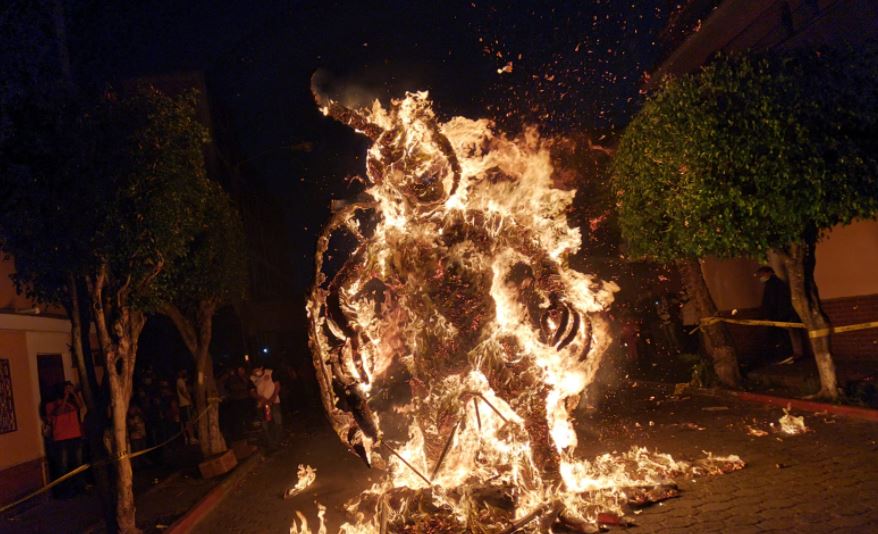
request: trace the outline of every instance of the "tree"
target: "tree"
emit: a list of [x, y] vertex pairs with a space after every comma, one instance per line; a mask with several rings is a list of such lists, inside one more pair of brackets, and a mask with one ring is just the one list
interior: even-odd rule
[[741, 256], [762, 257], [772, 250], [782, 258], [788, 272], [793, 305], [807, 328], [822, 382], [818, 396], [835, 399], [838, 395], [835, 372], [829, 346], [829, 322], [821, 307], [814, 278], [815, 246], [825, 229], [875, 215], [878, 210], [878, 55], [874, 45], [863, 49], [813, 50], [720, 58], [696, 74], [669, 81], [649, 100], [624, 132], [613, 168], [620, 209], [622, 231], [633, 253], [670, 260], [708, 256], [728, 257]]
[[[4, 178], [3, 185], [15, 183], [14, 175], [22, 179], [32, 165], [44, 171], [71, 157], [70, 144], [62, 141], [71, 121], [73, 83], [68, 58], [62, 5], [56, 1], [33, 1], [12, 0], [0, 8], [0, 46], [5, 51], [0, 56], [0, 69], [5, 75], [0, 92], [0, 173]], [[114, 501], [103, 438], [107, 412], [102, 391], [99, 387], [88, 344], [90, 313], [87, 304], [82, 306], [80, 295], [84, 294], [84, 283], [69, 273], [67, 277], [62, 275], [67, 269], [66, 263], [47, 269], [45, 264], [42, 272], [55, 274], [42, 279], [39, 284], [17, 285], [17, 290], [40, 304], [61, 305], [70, 317], [72, 349], [87, 410], [84, 428], [94, 468], [94, 475], [107, 530], [115, 531]], [[29, 260], [43, 261], [51, 259], [32, 255]], [[55, 220], [52, 225], [69, 223]], [[2, 192], [4, 200], [11, 196]]]
[[[73, 228], [80, 220], [69, 220], [66, 213], [59, 206], [67, 202], [77, 203], [76, 190], [61, 171], [76, 157], [69, 137], [74, 118], [74, 101], [70, 92], [44, 86], [39, 93], [22, 96], [5, 108], [8, 128], [0, 145], [0, 194], [5, 201], [0, 209], [0, 248], [8, 255], [14, 253], [17, 272], [13, 277], [18, 292], [41, 304], [59, 305], [65, 309], [71, 322], [71, 347], [87, 409], [84, 427], [91, 456], [95, 462], [95, 478], [108, 530], [115, 530], [114, 494], [108, 468], [102, 461], [107, 459], [107, 451], [103, 444], [107, 407], [97, 381], [93, 359], [88, 351], [88, 325], [91, 317], [88, 304], [81, 298], [86, 288], [74, 262], [69, 259], [81, 257], [80, 242], [68, 238], [80, 229]], [[40, 206], [44, 208], [39, 219], [29, 206]], [[26, 196], [30, 202], [22, 206], [17, 202]], [[24, 184], [32, 187], [25, 193], [21, 188]], [[68, 233], [52, 230], [65, 227]]]
[[199, 417], [197, 429], [201, 450], [206, 459], [227, 450], [219, 425], [218, 399], [210, 348], [214, 315], [221, 305], [244, 298], [247, 272], [243, 225], [240, 216], [231, 199], [218, 184], [208, 181], [205, 198], [209, 207], [199, 231], [183, 259], [162, 274], [161, 282], [168, 290], [158, 309], [173, 321], [196, 364], [195, 397], [196, 412], [200, 414], [207, 409], [206, 416]]
[[195, 119], [195, 95], [189, 94], [172, 99], [145, 85], [123, 96], [109, 90], [96, 99], [74, 98], [46, 105], [48, 125], [32, 128], [35, 118], [24, 111], [21, 125], [3, 147], [2, 188], [5, 201], [0, 219], [0, 241], [5, 252], [16, 257], [16, 283], [44, 294], [45, 298], [78, 302], [70, 293], [80, 285], [86, 288], [109, 392], [112, 435], [109, 446], [116, 474], [116, 521], [119, 532], [137, 532], [126, 426], [127, 410], [132, 390], [138, 340], [148, 313], [157, 303], [157, 277], [186, 253], [205, 213], [203, 145], [208, 135]]

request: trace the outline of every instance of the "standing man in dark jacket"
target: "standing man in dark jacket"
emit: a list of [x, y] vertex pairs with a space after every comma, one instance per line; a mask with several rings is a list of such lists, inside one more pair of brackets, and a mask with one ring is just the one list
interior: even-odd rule
[[[761, 309], [761, 319], [782, 322], [801, 322], [792, 305], [790, 291], [788, 285], [776, 275], [773, 269], [768, 266], [760, 266], [755, 275], [764, 285]], [[772, 349], [772, 357], [778, 360], [778, 363], [792, 363], [802, 357], [802, 344], [801, 335], [798, 328], [779, 328], [771, 327], [770, 332], [769, 344]], [[785, 341], [789, 338], [789, 348]], [[788, 353], [790, 348], [792, 353]]]

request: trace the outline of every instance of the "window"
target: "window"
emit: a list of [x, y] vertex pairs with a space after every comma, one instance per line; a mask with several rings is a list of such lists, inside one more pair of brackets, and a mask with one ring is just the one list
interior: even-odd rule
[[9, 359], [0, 359], [0, 434], [17, 431], [17, 425], [14, 404], [10, 363]]

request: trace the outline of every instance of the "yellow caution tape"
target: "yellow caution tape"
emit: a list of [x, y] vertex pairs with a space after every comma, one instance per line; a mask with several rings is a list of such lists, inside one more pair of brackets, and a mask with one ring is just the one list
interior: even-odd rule
[[[19, 499], [0, 508], [0, 514], [4, 513], [9, 510], [45, 492], [67, 480], [86, 471], [91, 468], [97, 466], [111, 463], [127, 457], [132, 459], [151, 452], [168, 444], [175, 440], [183, 434], [183, 429], [181, 431], [159, 444], [150, 448], [138, 451], [132, 454], [125, 453], [112, 459], [90, 464], [84, 464], [77, 467], [27, 495]], [[210, 409], [207, 407], [192, 420], [191, 423], [197, 422]]]
[[[733, 324], [757, 326], [766, 326], [784, 328], [790, 328], [807, 329], [807, 326], [802, 323], [773, 321], [767, 320], [743, 319], [737, 319], [726, 317], [711, 316], [700, 319], [700, 325], [691, 331], [690, 334], [700, 329], [701, 327], [722, 322]], [[808, 335], [811, 339], [829, 336], [832, 333], [842, 333], [863, 330], [873, 328], [878, 328], [878, 321], [869, 322], [811, 330], [808, 330]]]
[[873, 321], [871, 322], [863, 323], [826, 328], [817, 330], [808, 331], [809, 337], [813, 338], [824, 337], [832, 333], [840, 333], [863, 330], [873, 328], [878, 328], [878, 321]]
[[738, 319], [723, 317], [715, 317], [704, 317], [699, 321], [704, 325], [708, 325], [723, 322], [734, 324], [761, 326], [770, 326], [784, 328], [799, 328], [804, 329], [807, 327], [804, 324], [795, 322], [783, 322], [767, 320], [743, 319]]

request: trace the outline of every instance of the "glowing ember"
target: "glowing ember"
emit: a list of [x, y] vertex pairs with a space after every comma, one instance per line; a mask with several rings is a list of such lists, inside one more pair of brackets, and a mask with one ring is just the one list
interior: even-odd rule
[[760, 429], [755, 428], [749, 425], [746, 426], [748, 435], [754, 436], [757, 437], [763, 437], [768, 435], [768, 432]]
[[308, 465], [299, 464], [297, 471], [297, 482], [293, 487], [289, 488], [285, 494], [285, 498], [290, 498], [300, 494], [312, 484], [316, 479], [316, 469]]
[[[308, 303], [311, 348], [326, 411], [339, 437], [368, 464], [388, 473], [384, 478], [347, 507], [350, 519], [341, 532], [376, 532], [547, 531], [555, 524], [571, 529], [596, 524], [600, 512], [623, 514], [623, 504], [654, 502], [677, 494], [672, 478], [682, 473], [718, 471], [733, 459], [706, 458], [703, 465], [688, 464], [638, 448], [624, 454], [604, 455], [589, 462], [573, 456], [578, 440], [570, 414], [587, 394], [610, 339], [602, 312], [609, 306], [618, 287], [571, 269], [567, 259], [581, 247], [580, 231], [569, 226], [566, 217], [576, 191], [559, 189], [550, 154], [553, 144], [531, 127], [514, 139], [494, 131], [491, 121], [456, 117], [447, 122], [437, 121], [426, 92], [409, 93], [386, 110], [376, 101], [370, 109], [352, 110], [315, 93], [322, 111], [373, 140], [367, 159], [367, 189], [357, 200], [336, 211], [317, 244], [317, 280]], [[330, 274], [323, 261], [333, 237], [357, 242], [344, 264]]]

